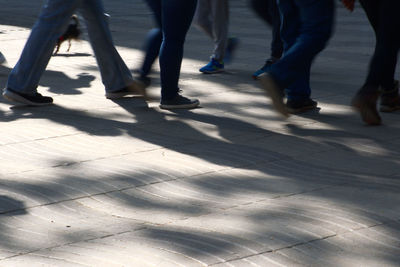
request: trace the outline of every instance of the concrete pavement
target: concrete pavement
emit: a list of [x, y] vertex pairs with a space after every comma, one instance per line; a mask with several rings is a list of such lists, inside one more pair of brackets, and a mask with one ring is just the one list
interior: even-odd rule
[[[384, 126], [366, 128], [348, 106], [352, 96], [363, 81], [374, 44], [372, 32], [361, 9], [351, 14], [339, 6], [336, 32], [329, 46], [317, 59], [312, 71], [313, 96], [318, 102], [321, 110], [283, 120], [271, 109], [271, 104], [250, 76], [260, 66], [268, 55], [270, 32], [240, 0], [231, 0], [232, 10], [231, 33], [242, 40], [235, 60], [222, 75], [200, 75], [197, 70], [207, 61], [212, 45], [205, 35], [194, 29], [190, 30], [187, 40], [180, 84], [185, 94], [200, 99], [202, 109], [174, 112], [159, 110], [157, 100], [147, 103], [137, 97], [114, 101], [106, 100], [94, 57], [87, 42], [74, 42], [68, 54], [62, 46], [60, 56], [53, 57], [38, 91], [53, 96], [56, 105], [40, 108], [15, 107], [1, 98], [0, 105], [0, 266], [381, 266], [400, 266], [400, 181], [399, 168], [400, 128], [399, 113], [383, 114]], [[151, 14], [141, 0], [106, 0], [106, 4], [115, 41], [122, 56], [132, 69], [140, 65], [142, 40], [152, 25]], [[8, 66], [0, 67], [0, 81], [3, 88], [10, 68], [16, 63], [42, 1], [1, 0], [3, 16], [0, 20], [1, 50], [8, 60]], [[150, 93], [159, 97], [158, 67], [155, 65]]]

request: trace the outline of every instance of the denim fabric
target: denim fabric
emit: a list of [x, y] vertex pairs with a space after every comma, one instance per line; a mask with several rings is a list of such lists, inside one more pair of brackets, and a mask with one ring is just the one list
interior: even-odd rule
[[21, 93], [32, 94], [36, 91], [40, 78], [45, 70], [53, 52], [58, 38], [63, 34], [69, 23], [71, 15], [79, 9], [86, 22], [90, 40], [93, 49], [100, 69], [103, 83], [107, 91], [115, 91], [120, 89], [132, 82], [132, 77], [129, 70], [114, 47], [112, 39], [104, 13], [103, 4], [101, 0], [46, 0], [38, 19], [33, 28], [19, 60], [9, 76], [7, 84], [7, 87]]
[[282, 19], [281, 32], [281, 37], [284, 43], [284, 55], [278, 62], [272, 65], [268, 71], [281, 88], [286, 88], [287, 98], [293, 100], [300, 100], [309, 98], [311, 93], [310, 84], [310, 70], [312, 62], [315, 57], [326, 45], [332, 33], [335, 9], [333, 0], [278, 0], [278, 4]]
[[[197, 0], [146, 0], [149, 5], [157, 17], [157, 20], [161, 21], [162, 40], [159, 57], [160, 66], [161, 88], [161, 100], [168, 100], [173, 98], [178, 94], [179, 90], [178, 83], [179, 79], [184, 47], [185, 38], [191, 24], [197, 4]], [[157, 43], [155, 41], [150, 45], [155, 48], [157, 47]]]
[[140, 71], [141, 76], [146, 77], [150, 73], [152, 66], [159, 55], [161, 45], [162, 41], [162, 29], [161, 31], [162, 26], [161, 17], [162, 17], [161, 2], [160, 0], [146, 0], [147, 3], [151, 10], [152, 10], [156, 26], [156, 27], [147, 34], [145, 43], [144, 47], [144, 51], [145, 55]]
[[283, 43], [280, 37], [280, 30], [281, 20], [277, 4], [277, 0], [251, 0], [250, 3], [252, 8], [259, 17], [263, 19], [266, 23], [272, 27], [271, 55], [271, 57], [278, 58], [282, 57], [283, 49]]
[[153, 65], [159, 55], [161, 45], [162, 41], [162, 36], [161, 25], [160, 28], [155, 28], [149, 31], [147, 34], [144, 46], [144, 54], [145, 54], [142, 65], [141, 66], [139, 71], [141, 76], [144, 77], [148, 76], [150, 74]]
[[371, 60], [367, 77], [365, 84], [361, 90], [365, 93], [373, 93], [377, 91], [380, 86], [388, 90], [392, 90], [394, 83], [394, 78], [400, 44], [400, 36], [399, 32], [400, 26], [400, 22], [398, 15], [400, 8], [400, 0], [359, 0], [375, 32], [376, 42], [375, 50]]

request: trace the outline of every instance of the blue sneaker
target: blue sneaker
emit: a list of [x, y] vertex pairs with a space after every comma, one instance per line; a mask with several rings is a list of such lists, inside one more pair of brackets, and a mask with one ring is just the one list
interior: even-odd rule
[[210, 62], [206, 65], [203, 67], [199, 69], [199, 71], [206, 74], [210, 74], [222, 72], [224, 71], [224, 63], [223, 61], [219, 61], [213, 58], [212, 58]]
[[228, 64], [232, 62], [234, 55], [239, 44], [239, 39], [235, 37], [232, 37], [228, 39], [225, 55], [224, 60], [225, 63]]
[[272, 64], [276, 63], [279, 59], [272, 57], [268, 59], [267, 60], [264, 65], [264, 66], [259, 69], [252, 74], [252, 78], [255, 80], [258, 79], [261, 74], [265, 73]]

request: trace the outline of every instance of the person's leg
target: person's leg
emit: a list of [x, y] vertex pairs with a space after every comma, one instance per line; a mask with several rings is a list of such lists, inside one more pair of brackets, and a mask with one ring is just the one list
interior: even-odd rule
[[280, 36], [281, 24], [281, 19], [279, 11], [277, 4], [277, 0], [251, 0], [251, 6], [258, 16], [264, 20], [268, 26], [272, 26], [272, 39], [270, 45], [270, 55], [265, 62], [263, 66], [252, 74], [252, 78], [256, 79], [262, 74], [266, 72], [270, 65], [274, 64], [279, 60], [282, 55], [283, 51], [283, 43]]
[[156, 25], [156, 28], [155, 28], [149, 32], [146, 38], [145, 49], [145, 57], [142, 65], [140, 69], [140, 73], [141, 77], [145, 77], [149, 74], [154, 63], [159, 54], [160, 48], [162, 42], [161, 19], [161, 0], [146, 0], [146, 1], [153, 13]]
[[[289, 98], [304, 98], [309, 97], [310, 93], [309, 80], [309, 74], [312, 61], [317, 54], [324, 48], [331, 35], [334, 19], [334, 4], [333, 0], [320, 1], [310, 0], [306, 1], [302, 0], [279, 0], [279, 6], [284, 17], [282, 27], [281, 37], [284, 41], [285, 50], [284, 55], [276, 64], [272, 65], [269, 72], [275, 79], [278, 84], [283, 88], [288, 88], [287, 93]], [[297, 22], [300, 26], [297, 28], [291, 25]]]
[[198, 0], [198, 1], [195, 13], [193, 20], [193, 24], [199, 29], [202, 31], [214, 41], [213, 22], [211, 18], [211, 1], [216, 1], [214, 0]]
[[212, 57], [218, 61], [224, 61], [225, 53], [227, 45], [228, 38], [229, 16], [229, 5], [228, 0], [211, 0], [211, 9], [213, 32], [214, 39], [213, 39], [215, 47], [213, 52]]
[[268, 11], [270, 14], [271, 19], [272, 17], [272, 31], [271, 52], [271, 58], [273, 59], [277, 59], [281, 58], [283, 51], [283, 43], [280, 36], [281, 24], [281, 18], [279, 12], [279, 10], [277, 4], [277, 0], [269, 0]]
[[133, 83], [133, 79], [130, 71], [120, 56], [114, 45], [107, 21], [105, 18], [104, 9], [102, 0], [86, 0], [82, 2], [81, 11], [86, 23], [90, 41], [92, 47], [99, 67], [102, 79], [106, 92], [111, 92], [118, 91]]
[[[205, 4], [208, 8], [208, 12], [205, 11], [204, 7], [201, 6], [200, 1], [198, 7], [198, 17], [202, 16], [205, 18], [202, 20], [209, 19], [210, 25], [204, 22], [203, 29], [212, 39], [214, 43], [214, 49], [209, 63], [203, 67], [199, 69], [200, 72], [208, 74], [222, 72], [224, 69], [224, 61], [228, 44], [228, 36], [229, 14], [229, 9], [228, 0], [212, 0]], [[237, 39], [231, 39], [230, 48], [227, 55], [230, 61], [233, 51], [237, 44]], [[205, 30], [206, 26], [211, 28], [211, 34], [209, 33], [210, 29]]]
[[368, 92], [371, 88], [376, 87], [376, 91], [379, 87], [386, 88], [392, 88], [394, 84], [394, 75], [397, 62], [397, 58], [400, 42], [400, 36], [397, 31], [400, 27], [400, 21], [396, 16], [400, 7], [400, 1], [392, 0], [360, 0], [361, 3], [374, 30], [376, 35], [376, 44], [374, 54], [370, 63], [368, 75], [365, 84], [368, 85], [363, 87], [362, 91]]
[[287, 111], [283, 104], [282, 93], [278, 93], [286, 88], [288, 99], [299, 102], [310, 98], [309, 74], [312, 61], [317, 54], [324, 48], [332, 32], [334, 17], [334, 4], [333, 0], [320, 1], [310, 0], [279, 0], [279, 8], [283, 19], [281, 29], [281, 37], [284, 42], [284, 55], [278, 62], [272, 65], [267, 72], [268, 75], [263, 76], [262, 84], [272, 97], [273, 103], [276, 109], [281, 113], [286, 115]]
[[397, 11], [400, 7], [400, 2], [395, 0], [363, 0], [360, 1], [375, 32], [376, 38], [375, 50], [371, 60], [367, 77], [365, 83], [352, 100], [352, 106], [359, 111], [364, 122], [370, 125], [377, 125], [381, 124], [381, 119], [377, 110], [376, 106], [379, 95], [379, 90], [382, 90], [381, 101], [381, 111], [389, 112], [400, 109], [400, 98], [398, 94], [398, 85], [394, 78], [394, 76], [400, 44], [400, 37], [397, 32], [400, 26], [400, 22], [397, 18]]
[[273, 24], [273, 17], [271, 17], [270, 6], [271, 1], [276, 1], [274, 0], [250, 0], [250, 5], [253, 10], [264, 22], [270, 26], [274, 25]]
[[184, 47], [185, 38], [193, 17], [196, 8], [197, 0], [162, 0], [162, 19], [163, 41], [161, 47], [159, 59], [160, 60], [161, 78], [161, 103], [172, 100], [178, 96], [179, 89], [178, 84], [179, 79]]
[[[216, 33], [214, 30], [215, 24], [213, 12], [214, 4], [215, 2], [219, 2], [221, 0], [198, 0], [197, 6], [193, 20], [195, 26], [206, 34], [209, 38], [215, 42], [216, 38], [217, 38]], [[214, 58], [213, 54], [209, 63], [199, 69], [200, 72], [205, 73], [215, 73], [223, 70], [223, 62], [218, 60]]]
[[21, 94], [33, 95], [35, 94], [41, 77], [46, 68], [54, 50], [57, 41], [69, 24], [71, 16], [76, 9], [80, 4], [82, 0], [71, 0], [67, 1], [61, 0], [47, 0], [42, 9], [38, 19], [33, 27], [19, 60], [9, 75], [6, 87]]
[[[298, 8], [295, 4], [294, 0], [279, 0], [279, 10], [282, 20], [280, 36], [281, 36], [284, 46], [285, 52], [289, 50], [294, 44], [300, 31], [300, 17]], [[284, 85], [278, 83], [274, 74], [269, 72], [273, 64], [271, 64], [258, 76], [263, 89], [267, 92], [272, 101], [274, 108], [281, 114], [286, 117], [289, 115], [287, 108], [283, 102], [284, 92]]]

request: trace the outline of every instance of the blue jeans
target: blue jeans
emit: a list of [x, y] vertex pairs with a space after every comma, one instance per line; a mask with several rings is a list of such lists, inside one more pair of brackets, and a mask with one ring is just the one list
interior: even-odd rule
[[312, 62], [316, 55], [324, 49], [332, 33], [335, 12], [333, 0], [278, 0], [278, 4], [282, 19], [281, 32], [281, 37], [284, 43], [284, 55], [278, 62], [272, 65], [268, 72], [274, 79], [281, 88], [286, 88], [287, 97], [291, 100], [300, 100], [309, 98], [311, 94], [310, 83], [310, 71]]
[[156, 25], [157, 26], [147, 34], [145, 43], [144, 48], [145, 55], [142, 66], [141, 65], [140, 72], [141, 76], [146, 77], [150, 73], [152, 66], [159, 55], [160, 49], [162, 43], [163, 35], [161, 30], [162, 26], [161, 17], [162, 17], [161, 10], [161, 1], [149, 0], [145, 0], [152, 11]]
[[280, 37], [280, 27], [281, 21], [279, 12], [277, 4], [277, 0], [251, 0], [250, 3], [252, 8], [260, 18], [262, 18], [266, 23], [272, 27], [271, 53], [271, 57], [278, 58], [282, 57], [283, 49], [283, 45], [282, 41]]
[[7, 87], [19, 92], [27, 94], [31, 94], [35, 93], [42, 75], [46, 68], [54, 50], [58, 37], [62, 35], [66, 29], [70, 21], [70, 17], [75, 11], [79, 10], [86, 22], [91, 44], [96, 57], [106, 91], [116, 91], [132, 83], [132, 75], [115, 48], [112, 39], [104, 13], [102, 0], [47, 0], [44, 5], [38, 19], [33, 28], [19, 60], [14, 68], [11, 72], [8, 79]]
[[178, 83], [179, 79], [185, 39], [194, 15], [197, 3], [197, 0], [146, 0], [156, 16], [156, 21], [161, 24], [162, 39], [161, 48], [159, 45], [159, 35], [155, 32], [154, 37], [150, 39], [152, 41], [148, 45], [148, 51], [150, 51], [149, 60], [156, 57], [157, 46], [159, 49], [159, 53], [161, 84], [161, 98], [164, 100], [172, 99], [177, 95], [179, 90]]

